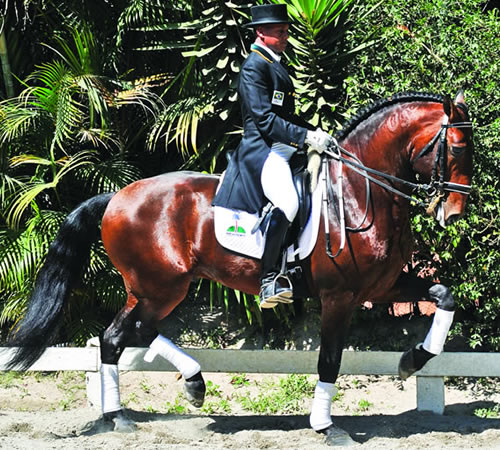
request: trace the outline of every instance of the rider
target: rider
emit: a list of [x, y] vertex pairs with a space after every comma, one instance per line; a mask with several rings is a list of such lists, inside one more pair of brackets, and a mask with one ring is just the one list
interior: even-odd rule
[[287, 45], [289, 24], [286, 4], [259, 5], [251, 8], [252, 22], [246, 26], [255, 28], [256, 40], [252, 45], [250, 54], [242, 65], [238, 88], [241, 105], [244, 132], [242, 140], [230, 161], [222, 184], [212, 204], [254, 213], [261, 212], [264, 205], [269, 201], [274, 205], [269, 221], [261, 264], [261, 274], [260, 307], [265, 308], [275, 307], [278, 302], [291, 303], [292, 289], [288, 282], [280, 276], [280, 258], [286, 232], [298, 212], [298, 197], [292, 178], [289, 161], [293, 154], [307, 143], [309, 151], [324, 152], [333, 138], [320, 128], [316, 130], [294, 115], [294, 87], [285, 67], [281, 64], [282, 54]]

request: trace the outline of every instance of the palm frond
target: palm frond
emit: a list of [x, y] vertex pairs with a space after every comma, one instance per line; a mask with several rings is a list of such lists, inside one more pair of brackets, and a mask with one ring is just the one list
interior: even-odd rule
[[75, 29], [72, 34], [74, 44], [76, 53], [71, 47], [62, 37], [56, 36], [56, 41], [58, 45], [59, 49], [43, 43], [43, 45], [55, 52], [66, 64], [70, 72], [77, 76], [85, 75], [91, 73], [95, 73], [98, 69], [95, 64], [98, 58], [96, 58], [97, 48], [95, 40], [93, 35], [89, 29], [87, 28], [81, 30]]
[[35, 164], [39, 167], [48, 165], [51, 169], [52, 180], [47, 182], [42, 179], [35, 179], [21, 185], [17, 191], [10, 198], [11, 202], [6, 209], [6, 218], [8, 225], [14, 228], [18, 228], [24, 213], [29, 206], [35, 201], [39, 194], [49, 189], [55, 189], [62, 178], [72, 171], [86, 164], [90, 164], [93, 153], [88, 151], [82, 151], [74, 155], [62, 158], [58, 160], [51, 160], [30, 155], [23, 155], [12, 158], [12, 164], [16, 166], [30, 164]]
[[40, 116], [43, 112], [39, 109], [34, 107], [28, 108], [23, 107], [15, 102], [15, 99], [10, 99], [0, 103], [0, 111], [1, 115], [0, 126], [0, 144], [5, 144], [19, 139], [26, 135], [30, 130], [38, 128], [37, 125], [40, 120]]
[[0, 326], [3, 326], [8, 323], [15, 323], [22, 317], [27, 306], [27, 292], [23, 291], [19, 292], [14, 290], [9, 290], [8, 294], [4, 296], [0, 297]]
[[22, 185], [21, 181], [5, 173], [0, 173], [0, 204], [3, 206], [8, 198]]
[[[164, 137], [165, 141], [165, 148], [168, 148], [168, 143], [174, 141], [185, 157], [189, 154], [189, 149], [192, 148], [197, 154], [196, 134], [199, 121], [207, 114], [213, 112], [213, 104], [201, 95], [197, 95], [186, 98], [180, 100], [167, 106], [163, 113], [159, 116], [151, 130], [148, 140], [148, 147], [150, 151], [154, 149], [160, 138]], [[171, 137], [172, 129], [174, 135]]]
[[26, 286], [30, 284], [33, 277], [40, 262], [44, 257], [49, 245], [50, 241], [49, 235], [42, 233], [31, 231], [27, 231], [17, 234], [4, 230], [0, 231], [0, 240], [2, 243], [2, 251], [0, 254], [0, 291], [7, 291], [11, 290], [16, 292], [25, 291]]
[[66, 213], [54, 210], [39, 210], [36, 215], [27, 222], [26, 230], [24, 234], [29, 237], [34, 233], [35, 233], [44, 237], [42, 249], [40, 251], [44, 254], [48, 248], [49, 243], [53, 241], [59, 229], [66, 217]]
[[96, 149], [100, 148], [112, 151], [114, 149], [119, 151], [123, 150], [123, 145], [117, 131], [113, 128], [107, 129], [87, 127], [89, 128], [81, 128], [78, 132], [75, 138], [82, 144], [89, 144]]
[[112, 192], [116, 191], [141, 178], [141, 171], [135, 166], [122, 158], [115, 158], [103, 161], [96, 164], [91, 164], [80, 167], [74, 174], [80, 185], [84, 186], [86, 191], [94, 193]]
[[148, 29], [152, 27], [160, 26], [160, 24], [169, 22], [165, 18], [164, 14], [166, 6], [162, 0], [130, 0], [126, 8], [124, 8], [118, 20], [117, 28], [116, 47], [121, 47], [124, 35], [129, 30], [138, 30], [144, 27]]
[[100, 276], [95, 277], [92, 285], [95, 290], [95, 294], [99, 300], [100, 306], [103, 310], [113, 313], [118, 312], [124, 305], [127, 298], [127, 294], [123, 284], [123, 279], [115, 268], [115, 273], [101, 272]]
[[54, 181], [50, 182], [35, 181], [24, 184], [17, 195], [14, 198], [11, 205], [10, 204], [7, 210], [6, 221], [11, 228], [18, 229], [23, 215], [25, 211], [31, 204], [39, 194], [47, 189], [55, 187]]

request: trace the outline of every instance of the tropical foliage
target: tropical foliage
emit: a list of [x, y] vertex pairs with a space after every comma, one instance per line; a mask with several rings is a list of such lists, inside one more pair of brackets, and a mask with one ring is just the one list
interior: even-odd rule
[[[101, 192], [116, 190], [140, 177], [183, 168], [212, 172], [225, 169], [224, 150], [236, 147], [242, 127], [235, 89], [239, 70], [254, 35], [244, 25], [248, 20], [250, 2], [241, 0], [178, 0], [174, 2], [134, 0], [91, 2], [52, 0], [11, 0], [0, 7], [0, 55], [3, 76], [0, 85], [0, 171], [0, 325], [7, 329], [20, 318], [38, 269], [61, 221], [80, 201]], [[499, 109], [496, 93], [500, 87], [497, 52], [500, 21], [497, 9], [486, 10], [484, 1], [468, 0], [457, 3], [450, 0], [377, 1], [373, 0], [286, 0], [292, 21], [290, 47], [285, 56], [298, 87], [298, 113], [315, 125], [333, 131], [357, 110], [371, 101], [403, 91], [450, 93], [464, 87], [476, 130], [476, 176], [467, 218], [443, 231], [416, 210], [414, 225], [417, 235], [415, 266], [430, 265], [439, 279], [451, 286], [461, 306], [455, 333], [462, 333], [471, 347], [500, 348], [498, 334], [500, 303], [496, 286], [500, 282], [498, 240], [500, 225], [498, 221]], [[120, 277], [111, 266], [102, 248], [97, 243], [81, 286], [73, 292], [62, 339], [80, 342], [99, 331], [124, 301]], [[248, 319], [261, 318], [251, 296], [235, 293]], [[221, 286], [211, 285], [210, 290], [228, 304], [231, 293]]]
[[[57, 35], [51, 44], [43, 44], [52, 56], [49, 60], [40, 62], [30, 75], [19, 82], [20, 92], [18, 96], [5, 99], [0, 105], [0, 138], [2, 169], [0, 174], [2, 205], [2, 226], [0, 234], [0, 287], [1, 297], [0, 324], [11, 324], [18, 320], [23, 311], [38, 268], [43, 260], [48, 247], [65, 215], [81, 201], [99, 192], [116, 190], [140, 178], [142, 174], [140, 168], [131, 161], [135, 136], [154, 116], [162, 105], [161, 100], [150, 89], [151, 81], [146, 79], [128, 81], [103, 74], [104, 56], [89, 27], [81, 22], [79, 29], [67, 34], [67, 40]], [[68, 309], [65, 339], [82, 341], [90, 334], [94, 334], [102, 328], [102, 315], [106, 316], [106, 311], [116, 311], [123, 302], [124, 296], [118, 277], [101, 248], [96, 247], [82, 285], [75, 293], [72, 307]], [[140, 118], [141, 125], [135, 130], [125, 125], [133, 117]], [[89, 307], [89, 302], [97, 307]]]

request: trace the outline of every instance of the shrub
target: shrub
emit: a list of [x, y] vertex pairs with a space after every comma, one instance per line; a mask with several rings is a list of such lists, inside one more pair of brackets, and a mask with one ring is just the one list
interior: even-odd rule
[[[346, 95], [344, 114], [348, 116], [361, 105], [402, 91], [422, 91], [454, 95], [460, 89], [464, 89], [474, 126], [475, 144], [473, 191], [469, 199], [466, 218], [443, 230], [432, 220], [418, 211], [413, 216], [418, 255], [431, 261], [437, 278], [452, 289], [459, 306], [452, 334], [464, 336], [471, 348], [500, 351], [498, 331], [500, 323], [500, 298], [497, 287], [500, 282], [500, 222], [497, 212], [500, 207], [498, 175], [500, 171], [500, 103], [498, 99], [500, 80], [498, 53], [500, 46], [500, 17], [497, 9], [483, 10], [484, 2], [469, 0], [458, 2], [447, 0], [410, 0], [406, 2], [388, 0], [383, 2], [367, 17], [361, 16], [350, 36], [353, 41], [362, 41], [369, 34], [378, 42], [359, 56], [344, 84]], [[377, 0], [366, 0], [364, 7], [375, 6]]]

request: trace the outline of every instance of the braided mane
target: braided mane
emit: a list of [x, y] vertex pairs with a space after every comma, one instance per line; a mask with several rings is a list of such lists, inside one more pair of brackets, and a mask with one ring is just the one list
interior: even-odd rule
[[444, 99], [443, 95], [415, 92], [405, 92], [396, 94], [386, 99], [382, 99], [375, 102], [356, 113], [354, 117], [349, 120], [343, 125], [342, 129], [336, 132], [335, 135], [338, 140], [341, 140], [347, 137], [359, 124], [367, 119], [375, 113], [384, 108], [398, 103], [422, 101], [427, 102], [435, 102], [442, 103]]

